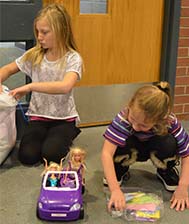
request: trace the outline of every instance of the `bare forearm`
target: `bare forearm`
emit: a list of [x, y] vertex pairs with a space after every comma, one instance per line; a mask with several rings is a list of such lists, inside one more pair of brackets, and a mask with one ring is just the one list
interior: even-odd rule
[[114, 165], [113, 160], [113, 155], [116, 149], [116, 146], [115, 146], [106, 140], [105, 141], [103, 148], [101, 157], [102, 161], [103, 169], [104, 169], [104, 173], [108, 182], [109, 187], [111, 192], [117, 189], [120, 189], [119, 185], [117, 181]]
[[76, 84], [77, 80], [77, 74], [74, 72], [71, 72], [67, 73], [62, 81], [46, 82], [36, 82], [29, 84], [30, 91], [40, 92], [50, 94], [65, 94], [71, 91], [75, 84]]
[[44, 93], [51, 94], [64, 94], [68, 92], [68, 88], [65, 86], [63, 82], [36, 82], [28, 84], [28, 86], [31, 92], [32, 91]]
[[7, 71], [6, 67], [4, 67], [0, 69], [0, 83], [2, 83], [9, 77], [9, 73]]
[[113, 159], [113, 156], [115, 152], [117, 147], [113, 144], [106, 140], [105, 141], [103, 148], [101, 157], [105, 175], [107, 180], [108, 184], [111, 194], [110, 199], [108, 203], [108, 210], [111, 211], [112, 207], [113, 206], [114, 206], [116, 210], [124, 211], [122, 210], [124, 210], [126, 206], [125, 197], [118, 183], [116, 176]]
[[102, 157], [102, 161], [105, 175], [108, 182], [108, 185], [111, 192], [115, 190], [120, 189], [119, 184], [118, 184], [116, 176], [114, 166], [112, 161], [111, 163], [105, 159], [109, 159], [108, 158]]
[[13, 62], [0, 68], [0, 81], [1, 83], [5, 81], [5, 80], [9, 78], [9, 76], [10, 76], [18, 72], [19, 70], [19, 69], [16, 64], [17, 63]]
[[182, 158], [181, 171], [180, 179], [179, 181], [179, 185], [183, 185], [187, 187], [189, 187], [189, 156]]

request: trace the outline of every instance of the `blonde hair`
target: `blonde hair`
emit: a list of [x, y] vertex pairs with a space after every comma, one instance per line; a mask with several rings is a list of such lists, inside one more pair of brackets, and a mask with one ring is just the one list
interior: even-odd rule
[[41, 10], [39, 12], [36, 18], [35, 17], [33, 28], [36, 41], [36, 46], [27, 51], [24, 57], [23, 56], [23, 61], [27, 61], [27, 60], [31, 61], [32, 65], [32, 66], [39, 65], [41, 62], [43, 58], [46, 51], [46, 49], [43, 49], [40, 44], [37, 37], [38, 37], [38, 32], [36, 28], [36, 23], [40, 20], [44, 18], [48, 20], [47, 21], [52, 31], [54, 32], [57, 44], [57, 49], [59, 49], [61, 57], [62, 56], [64, 56], [65, 52], [69, 50], [76, 51], [77, 47], [75, 42], [71, 25], [71, 20], [69, 15], [65, 8], [60, 4], [49, 4]]
[[74, 160], [74, 154], [79, 154], [81, 155], [81, 159], [80, 164], [83, 164], [84, 168], [86, 168], [85, 164], [86, 152], [84, 149], [78, 147], [74, 147], [70, 149], [69, 155], [69, 159], [73, 166], [74, 167], [78, 167], [79, 164]]
[[51, 161], [49, 164], [48, 169], [47, 167], [47, 171], [49, 171], [53, 168], [56, 168], [58, 170], [56, 171], [61, 171], [61, 169], [60, 165], [56, 163]]
[[150, 121], [155, 124], [154, 129], [158, 135], [163, 135], [167, 133], [167, 123], [168, 123], [167, 119], [172, 109], [172, 99], [170, 90], [170, 86], [168, 82], [160, 82], [153, 85], [143, 86], [137, 90], [131, 99], [128, 105], [130, 108], [134, 105], [144, 112], [146, 120]]
[[62, 169], [61, 165], [55, 162], [52, 162], [52, 160], [49, 164], [49, 166], [46, 166], [45, 170], [41, 173], [41, 176], [43, 176], [46, 172], [51, 170], [53, 168], [57, 169], [55, 170], [57, 171], [61, 171]]

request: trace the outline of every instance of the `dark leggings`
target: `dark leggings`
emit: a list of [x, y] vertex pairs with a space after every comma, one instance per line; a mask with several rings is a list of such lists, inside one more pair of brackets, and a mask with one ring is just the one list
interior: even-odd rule
[[161, 161], [166, 166], [165, 162], [167, 158], [170, 162], [167, 163], [171, 166], [175, 164], [177, 149], [177, 145], [176, 141], [172, 135], [168, 134], [169, 135], [161, 136], [156, 136], [152, 137], [147, 141], [140, 142], [135, 136], [131, 136], [126, 142], [126, 146], [124, 147], [117, 147], [117, 149], [114, 155], [114, 163], [117, 179], [120, 180], [123, 175], [128, 171], [130, 165], [137, 161], [146, 161], [150, 159], [154, 162]]
[[73, 141], [77, 136], [80, 132], [80, 129], [75, 126], [75, 121], [71, 122], [63, 121], [50, 121], [46, 122], [42, 121], [30, 121], [27, 127], [21, 140], [19, 151], [19, 159], [21, 163], [28, 165], [33, 165], [41, 161], [45, 158], [49, 162], [51, 161], [59, 163], [61, 159], [66, 156]]

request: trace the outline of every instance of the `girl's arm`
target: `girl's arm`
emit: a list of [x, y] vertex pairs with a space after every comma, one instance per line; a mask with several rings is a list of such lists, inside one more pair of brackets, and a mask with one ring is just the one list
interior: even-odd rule
[[75, 72], [68, 72], [62, 81], [46, 82], [33, 82], [23, 86], [10, 91], [10, 94], [17, 99], [19, 99], [21, 98], [28, 93], [32, 91], [50, 94], [65, 94], [71, 91], [75, 84], [76, 84], [78, 77], [77, 73]]
[[[19, 70], [18, 66], [17, 66], [16, 62], [12, 62], [12, 63], [6, 65], [0, 68], [0, 84], [4, 83], [2, 82], [4, 81], [12, 75], [18, 72]], [[0, 92], [2, 91], [0, 86]]]
[[181, 167], [181, 173], [180, 177], [179, 184], [171, 199], [171, 208], [175, 208], [176, 211], [182, 211], [186, 208], [188, 208], [189, 210], [189, 198], [188, 194], [189, 182], [189, 155], [187, 156], [182, 158], [181, 161], [182, 162]]
[[181, 173], [179, 183], [179, 187], [181, 184], [181, 186], [183, 185], [189, 187], [189, 155], [187, 156], [182, 158], [181, 161], [182, 162], [181, 165]]
[[113, 156], [116, 150], [117, 146], [113, 144], [107, 140], [106, 139], [103, 146], [101, 158], [105, 176], [107, 180], [108, 184], [111, 194], [110, 200], [108, 204], [108, 210], [110, 211], [113, 204], [115, 208], [117, 210], [124, 210], [126, 205], [125, 200], [125, 198], [123, 193], [121, 190], [116, 177], [115, 168], [114, 170]]

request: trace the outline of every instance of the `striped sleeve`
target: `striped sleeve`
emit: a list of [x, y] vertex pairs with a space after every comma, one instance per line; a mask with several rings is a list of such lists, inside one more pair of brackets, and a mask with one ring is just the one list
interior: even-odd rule
[[109, 141], [112, 143], [121, 147], [125, 146], [126, 139], [130, 136], [131, 136], [132, 128], [129, 122], [125, 119], [123, 110], [114, 118], [114, 119], [110, 125], [108, 127], [105, 132], [103, 136]]
[[171, 124], [169, 129], [169, 133], [173, 135], [177, 142], [178, 150], [178, 154], [183, 157], [189, 155], [189, 136], [181, 124], [174, 115], [171, 115]]

